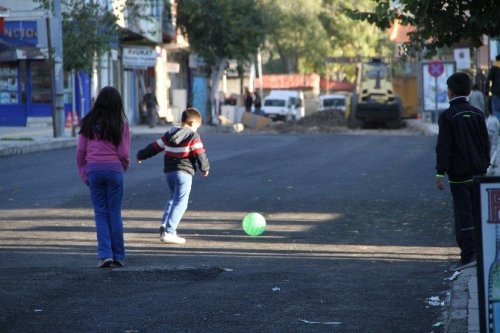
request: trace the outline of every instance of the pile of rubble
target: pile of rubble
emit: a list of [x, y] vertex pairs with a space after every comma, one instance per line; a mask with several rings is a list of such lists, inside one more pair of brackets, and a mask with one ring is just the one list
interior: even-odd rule
[[337, 111], [323, 111], [321, 112], [315, 112], [304, 117], [296, 121], [292, 121], [281, 123], [273, 123], [272, 128], [280, 132], [337, 132], [346, 130], [347, 126], [347, 123], [343, 112]]

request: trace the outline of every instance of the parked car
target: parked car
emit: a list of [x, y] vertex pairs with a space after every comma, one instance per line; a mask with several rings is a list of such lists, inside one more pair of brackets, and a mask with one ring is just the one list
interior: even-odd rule
[[273, 90], [265, 97], [261, 112], [262, 114], [274, 120], [297, 120], [303, 117], [305, 112], [304, 105], [304, 99], [302, 91]]
[[347, 101], [346, 95], [340, 94], [330, 94], [328, 95], [324, 95], [320, 96], [319, 102], [317, 110], [318, 112], [330, 110], [335, 110], [343, 112], [345, 112], [346, 108], [346, 99]]

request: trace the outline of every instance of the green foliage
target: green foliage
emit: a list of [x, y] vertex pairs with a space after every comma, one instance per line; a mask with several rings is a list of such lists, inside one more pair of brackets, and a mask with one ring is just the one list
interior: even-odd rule
[[222, 59], [235, 59], [241, 62], [246, 62], [255, 54], [264, 40], [264, 30], [262, 20], [261, 8], [256, 0], [184, 0], [179, 2], [177, 13], [177, 26], [188, 35], [191, 51], [203, 57], [209, 67], [213, 66]]
[[468, 41], [474, 48], [483, 45], [482, 36], [487, 35], [493, 37], [500, 36], [500, 22], [498, 18], [499, 8], [496, 0], [455, 1], [443, 0], [427, 1], [415, 0], [400, 0], [397, 6], [393, 6], [393, 0], [375, 0], [376, 5], [373, 10], [346, 10], [347, 14], [354, 19], [361, 20], [376, 24], [379, 28], [388, 28], [396, 19], [405, 24], [411, 24], [416, 30], [409, 35], [410, 41], [403, 46], [408, 55], [418, 55], [428, 56], [434, 54], [438, 48], [451, 45], [458, 42]]
[[266, 49], [271, 59], [277, 59], [282, 63], [277, 71], [309, 73], [317, 71], [323, 64], [324, 58], [329, 52], [328, 36], [317, 19], [320, 8], [320, 0], [311, 1], [305, 0], [288, 1], [286, 0], [263, 0], [265, 11], [264, 21], [267, 29], [267, 40]]
[[[111, 44], [117, 42], [120, 36], [121, 32], [117, 24], [118, 18], [108, 6], [103, 2], [97, 1], [65, 0], [61, 0], [62, 6], [63, 50], [64, 62], [64, 70], [69, 71], [74, 70], [78, 71], [82, 70], [90, 73], [93, 67], [95, 56], [99, 56], [111, 49]], [[145, 19], [149, 19], [145, 16], [140, 14], [143, 7], [148, 5], [142, 4], [140, 0], [126, 0], [122, 8], [114, 8], [118, 10], [127, 10], [129, 20], [133, 20], [138, 18]], [[52, 0], [34, 0], [39, 3], [41, 8], [48, 10], [53, 8]]]
[[66, 70], [83, 70], [89, 73], [91, 72], [95, 55], [100, 55], [110, 49], [111, 43], [117, 40], [118, 32], [116, 21], [116, 16], [101, 5], [90, 2], [86, 2], [75, 0], [71, 0], [71, 5], [67, 7], [67, 11], [63, 11], [63, 37], [64, 65]]
[[357, 1], [353, 4], [338, 0], [297, 0], [293, 1], [281, 0], [262, 0], [265, 8], [265, 22], [267, 29], [267, 40], [266, 47], [270, 60], [266, 69], [275, 72], [290, 72], [327, 74], [333, 71], [344, 71], [343, 67], [352, 67], [352, 65], [331, 65], [324, 62], [326, 57], [386, 56], [391, 52], [391, 48], [383, 31], [371, 24], [353, 20], [345, 14], [343, 10], [346, 5], [367, 6], [369, 0]]

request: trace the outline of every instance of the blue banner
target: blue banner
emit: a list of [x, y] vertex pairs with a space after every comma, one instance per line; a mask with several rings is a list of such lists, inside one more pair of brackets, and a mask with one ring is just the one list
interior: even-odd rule
[[7, 37], [9, 43], [14, 46], [36, 46], [38, 43], [38, 32], [37, 21], [5, 21], [4, 26], [4, 36], [0, 37]]

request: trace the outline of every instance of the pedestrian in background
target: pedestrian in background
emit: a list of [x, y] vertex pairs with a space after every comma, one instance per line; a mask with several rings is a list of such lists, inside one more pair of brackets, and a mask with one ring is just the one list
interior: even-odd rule
[[255, 92], [254, 95], [254, 100], [255, 112], [256, 114], [260, 114], [262, 105], [262, 103], [260, 95], [258, 92]]
[[130, 140], [129, 129], [120, 94], [114, 87], [104, 87], [99, 93], [89, 113], [81, 120], [77, 146], [77, 165], [81, 179], [88, 185], [94, 210], [98, 247], [97, 251], [98, 267], [124, 266], [125, 252], [121, 207], [123, 194], [123, 172], [129, 167], [130, 151]]
[[496, 168], [496, 160], [498, 143], [498, 139], [500, 131], [500, 122], [492, 113], [491, 98], [488, 99], [487, 116], [486, 122], [490, 143], [490, 165], [492, 169]]
[[163, 135], [160, 139], [152, 143], [137, 153], [137, 159], [139, 163], [146, 159], [154, 156], [165, 150], [164, 163], [164, 172], [166, 175], [166, 180], [171, 193], [170, 198], [166, 204], [160, 228], [160, 240], [165, 243], [184, 244], [185, 239], [177, 235], [177, 228], [187, 208], [192, 184], [192, 179], [198, 167], [205, 178], [209, 173], [209, 163], [200, 137], [197, 131], [202, 123], [202, 117], [198, 110], [194, 108], [189, 108], [183, 112], [181, 117], [182, 127], [174, 127]]
[[154, 128], [157, 122], [158, 103], [156, 98], [154, 94], [153, 94], [150, 86], [146, 86], [146, 92], [143, 97], [143, 107], [145, 107], [146, 108], [148, 124], [149, 128]]
[[485, 98], [484, 94], [480, 91], [479, 87], [476, 83], [472, 86], [472, 90], [468, 98], [469, 104], [481, 110], [484, 114], [486, 111], [486, 107]]
[[492, 99], [492, 107], [493, 113], [500, 121], [500, 55], [496, 55], [496, 61], [490, 69], [488, 73], [486, 83], [487, 81], [487, 88]]
[[252, 94], [249, 90], [248, 87], [245, 87], [244, 101], [245, 109], [246, 112], [251, 112], [253, 103], [253, 98]]
[[439, 190], [444, 190], [443, 178], [447, 173], [453, 200], [456, 240], [460, 250], [460, 260], [450, 268], [455, 271], [476, 265], [474, 230], [472, 204], [473, 176], [486, 174], [490, 161], [490, 144], [484, 114], [469, 104], [467, 100], [471, 87], [471, 80], [467, 74], [459, 72], [451, 75], [447, 81], [450, 107], [439, 116], [439, 131], [436, 149], [436, 185]]

